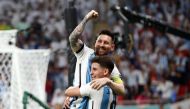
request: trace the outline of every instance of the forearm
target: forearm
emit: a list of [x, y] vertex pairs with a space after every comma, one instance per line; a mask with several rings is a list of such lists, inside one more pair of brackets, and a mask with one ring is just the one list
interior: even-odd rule
[[79, 39], [79, 37], [82, 33], [83, 32], [87, 22], [92, 19], [97, 17], [98, 15], [98, 13], [96, 11], [92, 10], [84, 17], [84, 18], [81, 22], [74, 30], [70, 35], [69, 38], [70, 45], [73, 51], [76, 52], [83, 46], [83, 42]]
[[75, 52], [79, 50], [83, 43], [79, 38], [84, 30], [85, 26], [88, 21], [88, 20], [85, 16], [84, 18], [81, 22], [74, 30], [70, 35], [69, 38], [70, 45], [73, 51]]
[[105, 85], [107, 85], [116, 93], [114, 94], [121, 95], [125, 95], [125, 90], [124, 85], [122, 81], [114, 81], [106, 77], [105, 78], [101, 78], [93, 80], [92, 81], [90, 84], [92, 88], [98, 90]]
[[124, 84], [122, 83], [116, 83], [111, 80], [109, 80], [107, 84], [117, 95], [125, 95], [125, 91]]
[[79, 87], [68, 87], [70, 88], [66, 89], [65, 94], [67, 96], [71, 96], [69, 97], [76, 96], [81, 96]]

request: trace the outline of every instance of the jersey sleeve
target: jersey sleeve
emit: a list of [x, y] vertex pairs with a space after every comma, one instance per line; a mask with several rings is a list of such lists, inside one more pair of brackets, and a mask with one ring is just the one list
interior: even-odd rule
[[74, 52], [74, 54], [76, 57], [76, 58], [80, 60], [81, 59], [89, 53], [89, 55], [92, 51], [93, 53], [93, 49], [92, 49], [87, 46], [85, 45], [87, 44], [83, 44], [82, 48], [78, 51], [76, 52]]
[[116, 83], [123, 83], [122, 78], [121, 80], [121, 75], [116, 65], [114, 63], [114, 68], [111, 74], [111, 79]]
[[85, 96], [90, 96], [91, 91], [92, 89], [90, 85], [90, 83], [89, 83], [85, 85], [82, 85], [80, 88], [80, 93], [82, 97]]

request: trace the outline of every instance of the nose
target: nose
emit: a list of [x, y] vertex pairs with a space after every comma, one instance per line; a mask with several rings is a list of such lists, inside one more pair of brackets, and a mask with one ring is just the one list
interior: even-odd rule
[[101, 47], [105, 45], [104, 44], [103, 42], [101, 43], [100, 44]]
[[102, 42], [98, 42], [97, 45], [102, 46], [105, 44]]
[[92, 70], [91, 71], [90, 75], [92, 76], [94, 73]]

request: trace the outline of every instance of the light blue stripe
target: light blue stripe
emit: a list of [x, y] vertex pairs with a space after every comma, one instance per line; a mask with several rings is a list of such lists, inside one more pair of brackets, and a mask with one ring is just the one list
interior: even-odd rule
[[91, 54], [88, 60], [88, 64], [86, 76], [86, 83], [89, 83], [91, 80], [91, 61], [94, 56], [95, 58], [95, 54], [93, 54], [95, 53]]
[[75, 101], [74, 97], [70, 98], [73, 100], [71, 100], [69, 105], [70, 105], [71, 108], [73, 105], [72, 103]]
[[88, 109], [87, 106], [88, 108], [88, 104], [89, 98], [85, 96], [84, 98], [83, 96], [83, 98], [78, 109]]
[[110, 95], [110, 91], [108, 87], [105, 86], [103, 90], [103, 95], [101, 104], [101, 108], [99, 109], [108, 109], [109, 99]]
[[[91, 54], [88, 60], [88, 64], [86, 76], [86, 83], [89, 83], [91, 80], [91, 59], [96, 56], [95, 55], [94, 53], [92, 54]], [[79, 109], [87, 109], [89, 101], [89, 98], [87, 97], [83, 97], [83, 101], [82, 99]]]

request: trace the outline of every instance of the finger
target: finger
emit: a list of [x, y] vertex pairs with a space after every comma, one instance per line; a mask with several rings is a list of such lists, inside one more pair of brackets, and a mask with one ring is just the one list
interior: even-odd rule
[[99, 87], [101, 87], [100, 84], [98, 84], [95, 89], [98, 90], [99, 90]]
[[68, 104], [70, 104], [70, 100], [68, 99], [67, 98], [66, 104], [70, 105]]
[[95, 84], [92, 88], [97, 90], [97, 89], [99, 86], [99, 84]]
[[63, 104], [63, 109], [67, 108], [66, 107], [66, 103]]
[[64, 104], [67, 106], [69, 106], [70, 102], [68, 101]]
[[90, 12], [95, 13], [99, 13], [97, 11], [93, 10]]
[[92, 85], [91, 83], [91, 86], [94, 90], [97, 86], [96, 82], [95, 81]]
[[66, 97], [65, 100], [66, 101], [70, 99], [70, 97]]
[[65, 107], [67, 109], [69, 108], [69, 104], [66, 104]]
[[64, 105], [64, 108], [68, 109], [70, 107], [68, 102], [67, 101]]
[[90, 84], [91, 85], [93, 85], [95, 82], [93, 79]]
[[63, 109], [67, 109], [67, 107], [65, 103], [63, 106]]
[[91, 87], [94, 89], [94, 88], [96, 84], [94, 83], [90, 85], [92, 86]]
[[94, 17], [98, 17], [98, 13], [96, 12], [95, 12], [91, 15]]
[[66, 97], [65, 101], [64, 102], [63, 108], [66, 109], [70, 107], [69, 104], [70, 106], [70, 99], [69, 101], [70, 97]]
[[63, 108], [66, 108], [67, 106], [67, 104], [65, 102], [63, 105]]
[[103, 86], [101, 84], [97, 86], [97, 90], [98, 90]]

